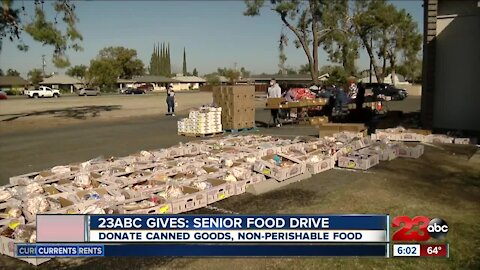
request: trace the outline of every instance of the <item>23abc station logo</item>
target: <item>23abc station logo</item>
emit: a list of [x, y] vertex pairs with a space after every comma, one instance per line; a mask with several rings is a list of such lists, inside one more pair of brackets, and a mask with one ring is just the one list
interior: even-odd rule
[[441, 240], [445, 238], [449, 230], [449, 227], [445, 220], [438, 218], [434, 218], [430, 220], [428, 217], [422, 216], [417, 216], [412, 219], [407, 216], [396, 216], [392, 221], [392, 226], [401, 228], [394, 233], [392, 237], [392, 241], [426, 241], [432, 238], [439, 240]]

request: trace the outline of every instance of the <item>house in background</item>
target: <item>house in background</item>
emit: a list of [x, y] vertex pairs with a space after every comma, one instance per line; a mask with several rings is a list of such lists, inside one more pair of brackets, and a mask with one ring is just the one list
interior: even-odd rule
[[26, 86], [27, 88], [30, 84], [28, 81], [19, 76], [0, 76], [0, 90], [2, 91], [9, 92], [13, 90], [14, 91], [23, 91]]
[[129, 79], [117, 79], [117, 84], [118, 88], [122, 89], [129, 88], [133, 88], [135, 84], [135, 80]]
[[153, 90], [155, 91], [166, 90], [166, 85], [169, 84], [178, 83], [180, 82], [174, 79], [162, 76], [150, 75], [146, 75], [144, 76], [135, 77], [130, 81], [134, 81], [133, 86], [133, 87], [137, 87], [145, 84], [149, 84], [153, 86]]
[[176, 75], [178, 76], [173, 77], [173, 79], [179, 81], [176, 83], [172, 83], [173, 88], [175, 91], [180, 90], [196, 90], [198, 89], [206, 83], [206, 80], [202, 78], [195, 76], [183, 76], [179, 74]]
[[61, 74], [56, 74], [52, 76], [44, 79], [40, 84], [41, 85], [47, 86], [52, 88], [61, 90], [72, 93], [83, 86], [83, 84], [80, 80], [70, 76]]
[[[396, 74], [393, 76], [394, 80], [392, 80], [392, 74], [388, 74], [384, 79], [384, 83], [389, 84], [400, 86], [405, 85], [409, 85], [411, 84], [407, 81], [406, 81], [404, 76], [399, 74]], [[370, 83], [370, 77], [367, 73], [367, 76], [362, 78], [357, 81], [359, 82], [366, 83]], [[372, 74], [371, 83], [377, 83], [377, 81], [376, 76]]]

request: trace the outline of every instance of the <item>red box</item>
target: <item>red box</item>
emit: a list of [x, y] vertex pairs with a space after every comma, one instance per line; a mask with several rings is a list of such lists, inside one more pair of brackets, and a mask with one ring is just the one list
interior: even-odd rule
[[420, 256], [423, 257], [448, 257], [449, 255], [449, 248], [448, 244], [422, 244], [420, 247]]

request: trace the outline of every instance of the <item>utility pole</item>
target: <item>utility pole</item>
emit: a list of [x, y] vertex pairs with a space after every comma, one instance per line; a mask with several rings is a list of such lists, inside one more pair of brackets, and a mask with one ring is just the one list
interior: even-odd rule
[[46, 64], [45, 59], [45, 55], [42, 55], [42, 67], [43, 77], [45, 77], [45, 70]]

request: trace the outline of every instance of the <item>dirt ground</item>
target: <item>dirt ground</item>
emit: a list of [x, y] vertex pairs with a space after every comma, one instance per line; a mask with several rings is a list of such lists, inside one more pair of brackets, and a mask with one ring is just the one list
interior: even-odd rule
[[[422, 259], [416, 258], [396, 259], [342, 258], [148, 258], [55, 259], [39, 266], [34, 269], [237, 269], [433, 269], [480, 269], [480, 258], [478, 226], [480, 219], [480, 166], [478, 155], [471, 158], [477, 150], [475, 146], [442, 145], [434, 147], [426, 146], [426, 154], [419, 159], [398, 159], [378, 165], [366, 172], [356, 172], [335, 169], [316, 175], [311, 178], [259, 196], [246, 194], [230, 198], [213, 205], [218, 208], [244, 214], [285, 213], [295, 214], [318, 213], [324, 214], [335, 213], [388, 213], [393, 217], [398, 215], [440, 217], [448, 222], [450, 230], [446, 240], [451, 246], [450, 259]], [[192, 139], [176, 135], [176, 117], [162, 116], [163, 110], [154, 116], [135, 117], [100, 121], [88, 117], [77, 124], [53, 125], [36, 129], [17, 129], [12, 123], [18, 120], [9, 121], [10, 130], [0, 132], [0, 184], [5, 184], [10, 176], [43, 169], [57, 165], [86, 160], [100, 155], [109, 156], [121, 156], [147, 149], [156, 149]], [[260, 128], [259, 133], [275, 135], [318, 135], [317, 128], [302, 126], [285, 126], [281, 128]], [[4, 256], [0, 256], [0, 269], [33, 269], [32, 265]], [[409, 98], [405, 101], [390, 104], [396, 109], [413, 112], [419, 109], [419, 99]], [[262, 123], [268, 120], [268, 112], [257, 108], [257, 122]], [[145, 98], [145, 106], [154, 106], [152, 101], [147, 101], [148, 97], [137, 97], [141, 100]], [[194, 213], [214, 213], [213, 210], [201, 209]], [[113, 102], [119, 104], [121, 99], [130, 97], [120, 97]], [[155, 97], [162, 103], [163, 97]], [[0, 114], [4, 114], [2, 102]], [[50, 121], [57, 119], [51, 116]]]

